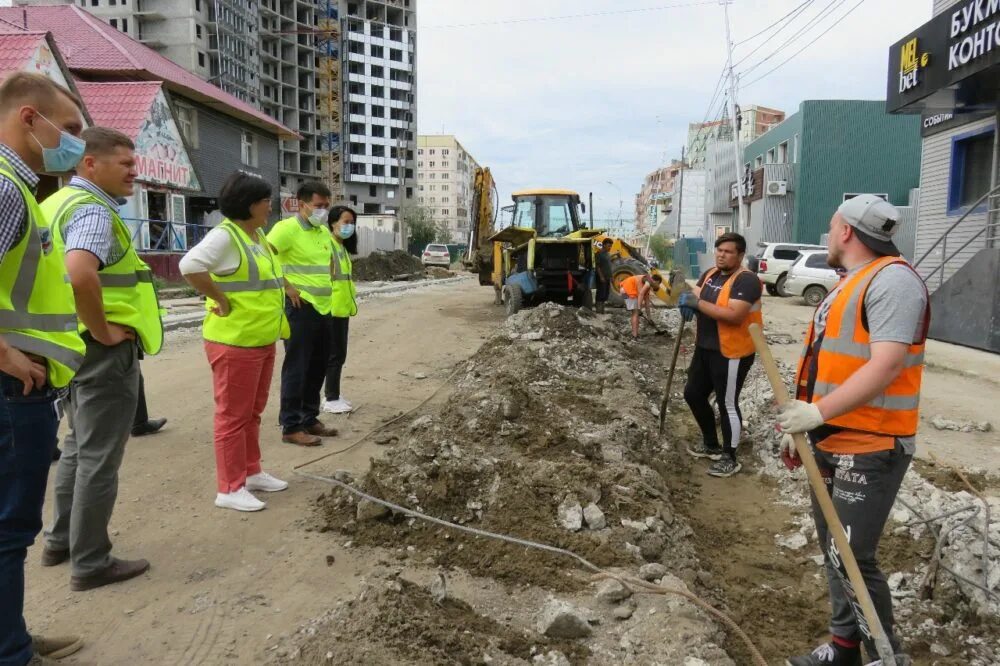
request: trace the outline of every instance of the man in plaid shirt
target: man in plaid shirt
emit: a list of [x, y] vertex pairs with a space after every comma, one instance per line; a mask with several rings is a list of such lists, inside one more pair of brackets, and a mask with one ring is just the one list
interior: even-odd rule
[[39, 74], [13, 73], [0, 86], [0, 591], [0, 664], [51, 664], [49, 657], [63, 657], [79, 649], [79, 638], [49, 639], [28, 635], [23, 616], [25, 556], [42, 526], [42, 508], [58, 425], [56, 386], [65, 386], [82, 361], [83, 345], [76, 331], [72, 290], [66, 281], [62, 253], [55, 247], [49, 226], [41, 217], [33, 193], [38, 183], [37, 172], [64, 172], [73, 168], [82, 153], [82, 103], [69, 91]]

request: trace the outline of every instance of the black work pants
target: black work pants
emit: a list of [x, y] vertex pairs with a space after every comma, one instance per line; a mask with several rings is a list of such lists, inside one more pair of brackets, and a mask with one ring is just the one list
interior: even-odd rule
[[[133, 424], [133, 428], [143, 425], [148, 422], [149, 418], [148, 409], [144, 388], [144, 379], [140, 368], [139, 381], [138, 400]], [[140, 359], [142, 358], [142, 354], [140, 350]]]
[[[897, 441], [893, 450], [851, 455], [832, 454], [814, 448], [816, 460], [837, 513], [847, 533], [852, 550], [880, 621], [896, 652], [900, 649], [893, 633], [894, 619], [889, 585], [877, 562], [876, 553], [883, 529], [912, 458]], [[821, 547], [823, 551], [832, 607], [831, 634], [844, 639], [865, 642], [867, 653], [874, 660], [877, 656], [863, 613], [846, 592], [845, 585], [850, 585], [845, 569], [818, 503], [812, 494], [813, 514]]]
[[596, 302], [601, 303], [607, 302], [610, 292], [610, 281], [602, 281], [598, 278], [596, 282]]
[[696, 347], [688, 372], [684, 396], [701, 430], [706, 448], [717, 451], [720, 447], [716, 427], [716, 415], [708, 400], [711, 394], [715, 393], [722, 428], [724, 452], [734, 460], [742, 432], [742, 415], [739, 405], [739, 398], [747, 374], [755, 359], [755, 354], [739, 359], [728, 359], [719, 351]]
[[332, 317], [330, 351], [326, 367], [325, 397], [327, 401], [334, 401], [340, 398], [342, 369], [346, 361], [348, 349], [349, 325], [350, 317]]
[[284, 342], [285, 354], [281, 371], [281, 401], [279, 417], [283, 435], [304, 431], [317, 423], [320, 406], [320, 394], [329, 355], [331, 316], [319, 314], [310, 303], [302, 299], [300, 307], [296, 308], [286, 299], [285, 311], [290, 325], [290, 337]]

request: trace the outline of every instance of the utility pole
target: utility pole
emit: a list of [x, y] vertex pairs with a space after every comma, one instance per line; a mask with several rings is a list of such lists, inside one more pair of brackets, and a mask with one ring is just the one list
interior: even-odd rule
[[675, 240], [679, 240], [681, 236], [682, 218], [683, 189], [684, 173], [686, 169], [685, 156], [685, 152], [686, 146], [682, 146], [681, 158], [680, 182], [678, 191], [677, 214], [677, 226]]
[[728, 7], [732, 0], [718, 0], [724, 9], [726, 32], [727, 59], [730, 85], [730, 93], [728, 97], [728, 106], [733, 136], [737, 197], [738, 204], [737, 215], [738, 227], [734, 230], [738, 233], [743, 233], [745, 228], [743, 202], [742, 166], [743, 161], [740, 148], [738, 122], [736, 116], [736, 102], [737, 80], [733, 65], [733, 46], [731, 35]]

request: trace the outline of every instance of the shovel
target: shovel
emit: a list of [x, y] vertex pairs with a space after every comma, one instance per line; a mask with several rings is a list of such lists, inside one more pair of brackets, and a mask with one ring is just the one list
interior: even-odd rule
[[[829, 492], [804, 434], [797, 433], [793, 435], [798, 456], [806, 470], [809, 482], [833, 538], [837, 553], [843, 564], [849, 581], [842, 581], [843, 587], [851, 602], [859, 625], [863, 632], [871, 636], [884, 666], [897, 666], [895, 654], [879, 619], [851, 548], [849, 540], [834, 506]], [[777, 404], [781, 407], [791, 400], [759, 324], [750, 324], [749, 331], [772, 388]]]
[[682, 340], [685, 325], [685, 321], [682, 316], [676, 337], [664, 393], [660, 406], [659, 423], [659, 434], [663, 435], [665, 424], [665, 417], [671, 393], [671, 388]]

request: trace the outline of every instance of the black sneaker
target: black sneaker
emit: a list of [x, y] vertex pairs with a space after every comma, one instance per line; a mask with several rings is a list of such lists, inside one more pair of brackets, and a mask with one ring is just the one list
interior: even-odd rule
[[[893, 656], [895, 656], [896, 666], [911, 666], [913, 662], [908, 655], [902, 654], [897, 654]], [[883, 666], [883, 659], [879, 659], [870, 663], [865, 666]]]
[[713, 464], [709, 469], [707, 473], [712, 476], [722, 478], [730, 477], [738, 473], [742, 468], [740, 463], [728, 457], [723, 457]]
[[715, 461], [722, 459], [722, 452], [721, 448], [711, 448], [702, 443], [690, 444], [687, 447], [687, 452], [691, 455], [698, 458], [706, 458]]
[[852, 648], [846, 647], [831, 642], [818, 646], [811, 654], [789, 658], [785, 661], [786, 666], [862, 666], [860, 645]]

